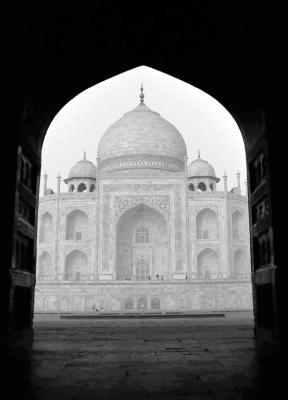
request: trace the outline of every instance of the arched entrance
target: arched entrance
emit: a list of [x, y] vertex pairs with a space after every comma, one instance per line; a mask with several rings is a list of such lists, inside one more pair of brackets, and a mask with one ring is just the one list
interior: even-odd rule
[[115, 267], [117, 280], [129, 280], [144, 281], [156, 279], [157, 276], [166, 276], [170, 274], [169, 236], [168, 225], [165, 217], [157, 210], [144, 204], [140, 204], [123, 213], [118, 221], [116, 231], [116, 258]]
[[[172, 2], [170, 6], [158, 8], [153, 12], [143, 11], [149, 24], [134, 24], [131, 31], [122, 20], [118, 8], [108, 9], [118, 23], [112, 25], [117, 30], [111, 29], [111, 19], [103, 19], [102, 6], [93, 14], [89, 8], [85, 11], [98, 20], [93, 25], [103, 29], [103, 34], [91, 35], [91, 29], [81, 28], [78, 40], [77, 29], [72, 18], [58, 18], [67, 8], [52, 9], [47, 5], [47, 19], [43, 18], [42, 11], [26, 8], [21, 22], [36, 24], [41, 35], [34, 37], [35, 30], [29, 30], [32, 40], [25, 40], [25, 62], [23, 73], [25, 77], [17, 88], [19, 105], [12, 110], [13, 117], [8, 120], [16, 139], [9, 149], [11, 157], [7, 202], [9, 211], [9, 245], [5, 262], [8, 271], [12, 267], [12, 279], [7, 271], [6, 281], [7, 312], [14, 313], [13, 292], [18, 283], [16, 275], [23, 274], [14, 261], [15, 244], [17, 234], [17, 207], [20, 201], [19, 190], [20, 182], [31, 189], [31, 210], [35, 209], [37, 194], [37, 178], [40, 174], [42, 142], [52, 118], [73, 97], [91, 85], [138, 65], [147, 64], [202, 88], [220, 101], [236, 118], [244, 138], [249, 172], [249, 186], [251, 215], [255, 212], [254, 222], [259, 226], [254, 229], [253, 253], [261, 252], [261, 243], [268, 234], [271, 242], [271, 255], [265, 265], [261, 253], [254, 262], [255, 286], [255, 306], [259, 308], [257, 323], [267, 325], [261, 318], [260, 305], [269, 303], [270, 316], [268, 324], [272, 330], [278, 315], [276, 304], [280, 296], [278, 287], [286, 281], [280, 278], [279, 237], [280, 212], [275, 205], [277, 194], [271, 195], [274, 177], [281, 168], [277, 153], [280, 145], [273, 136], [277, 128], [278, 116], [269, 114], [269, 106], [272, 97], [263, 82], [271, 75], [264, 60], [267, 54], [264, 25], [266, 18], [258, 18], [259, 6], [248, 10], [240, 7], [228, 7], [223, 14], [223, 7], [209, 14], [204, 6], [196, 12], [176, 7]], [[269, 215], [263, 220], [257, 211], [259, 200], [268, 201]], [[207, 21], [209, 16], [209, 28], [204, 38], [195, 31]], [[160, 14], [167, 26], [164, 31], [156, 22]], [[92, 21], [84, 16], [84, 7], [78, 10], [82, 17], [81, 21]], [[180, 21], [188, 29], [179, 30], [176, 21]], [[244, 48], [246, 57], [239, 57], [239, 48]], [[27, 284], [28, 290], [33, 297], [33, 283]], [[59, 26], [59, 34], [54, 34], [59, 21], [65, 21]], [[265, 160], [262, 170], [258, 167], [260, 160]], [[74, 43], [66, 32], [73, 32]], [[264, 32], [263, 41], [259, 40], [259, 32]], [[31, 265], [35, 264], [35, 256], [31, 254]], [[193, 24], [193, 15], [197, 15], [197, 24]], [[27, 166], [22, 170], [22, 157]], [[34, 18], [38, 11], [42, 18]], [[273, 145], [268, 150], [268, 139]], [[231, 22], [237, 14], [236, 23]], [[257, 195], [261, 189], [261, 200]], [[31, 267], [32, 283], [34, 273]], [[21, 27], [18, 36], [22, 37]], [[271, 216], [273, 204], [273, 222]], [[15, 178], [17, 170], [17, 185]], [[13, 102], [15, 97], [12, 90]]]

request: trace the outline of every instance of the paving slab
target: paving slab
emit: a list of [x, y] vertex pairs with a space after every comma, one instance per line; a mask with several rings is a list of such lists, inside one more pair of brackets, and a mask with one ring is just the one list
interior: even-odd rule
[[98, 319], [64, 320], [49, 317], [49, 319], [36, 319], [34, 323], [34, 338], [29, 349], [23, 349], [21, 357], [14, 353], [11, 362], [11, 370], [18, 379], [22, 399], [32, 400], [103, 399], [115, 400], [120, 399], [147, 399], [168, 400], [187, 399], [204, 400], [209, 399], [232, 400], [261, 399], [265, 393], [275, 393], [275, 379], [267, 379], [267, 374], [272, 377], [273, 368], [267, 361], [265, 370], [260, 361], [272, 356], [266, 348], [264, 353], [255, 340], [253, 334], [253, 321], [249, 318], [222, 320], [209, 318], [200, 320], [184, 318], [155, 319], [103, 320]]

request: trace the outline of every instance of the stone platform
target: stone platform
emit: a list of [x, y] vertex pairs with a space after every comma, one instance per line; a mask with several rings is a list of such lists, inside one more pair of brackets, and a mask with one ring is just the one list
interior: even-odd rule
[[165, 318], [163, 319], [170, 318], [218, 318], [225, 317], [225, 313], [219, 313], [215, 312], [211, 313], [195, 313], [173, 312], [158, 312], [160, 313], [154, 312], [145, 312], [139, 313], [140, 312], [119, 313], [103, 313], [99, 312], [93, 314], [89, 313], [65, 314], [60, 316], [61, 319], [128, 319], [141, 319], [146, 318], [150, 319], [153, 318], [160, 319]]

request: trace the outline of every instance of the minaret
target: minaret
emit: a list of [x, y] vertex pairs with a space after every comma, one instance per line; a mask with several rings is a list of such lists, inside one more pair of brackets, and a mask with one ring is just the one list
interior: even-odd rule
[[237, 186], [239, 194], [241, 193], [240, 180], [240, 173], [238, 170], [236, 174], [237, 178]]
[[47, 192], [47, 180], [48, 176], [46, 171], [45, 170], [44, 177], [44, 184], [43, 195], [45, 196]]
[[225, 171], [224, 172], [223, 178], [224, 184], [224, 190], [227, 194], [227, 175]]
[[143, 89], [144, 91], [143, 86], [143, 85], [141, 82], [141, 88], [140, 86], [141, 94], [139, 95], [140, 99], [140, 103], [143, 104], [144, 104], [144, 96]]
[[58, 173], [57, 180], [57, 192], [59, 195], [60, 191], [61, 179], [60, 173]]

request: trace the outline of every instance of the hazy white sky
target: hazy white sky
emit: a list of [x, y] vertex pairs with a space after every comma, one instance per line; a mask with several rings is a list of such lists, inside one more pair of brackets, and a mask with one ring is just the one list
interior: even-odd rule
[[[241, 174], [241, 185], [242, 193], [246, 194], [246, 166], [244, 145], [240, 131], [235, 121], [225, 108], [216, 100], [199, 89], [173, 77], [150, 68], [141, 66], [100, 83], [82, 92], [63, 107], [53, 120], [47, 132], [42, 151], [42, 165], [40, 189], [41, 196], [43, 191], [43, 174], [47, 170], [48, 178], [48, 187], [56, 191], [56, 177], [59, 171], [62, 179], [67, 178], [70, 169], [76, 162], [83, 158], [83, 152], [86, 151], [88, 159], [96, 164], [97, 150], [100, 139], [109, 126], [139, 104], [140, 87], [142, 82], [144, 87], [145, 103], [150, 109], [157, 112], [175, 126], [183, 136], [187, 147], [188, 163], [197, 157], [197, 152], [200, 148], [201, 157], [213, 165], [217, 176], [221, 179], [218, 185], [218, 190], [223, 190], [223, 172], [228, 174], [228, 190], [236, 185], [236, 173], [238, 169]], [[61, 191], [67, 191], [67, 187], [62, 180]]]

